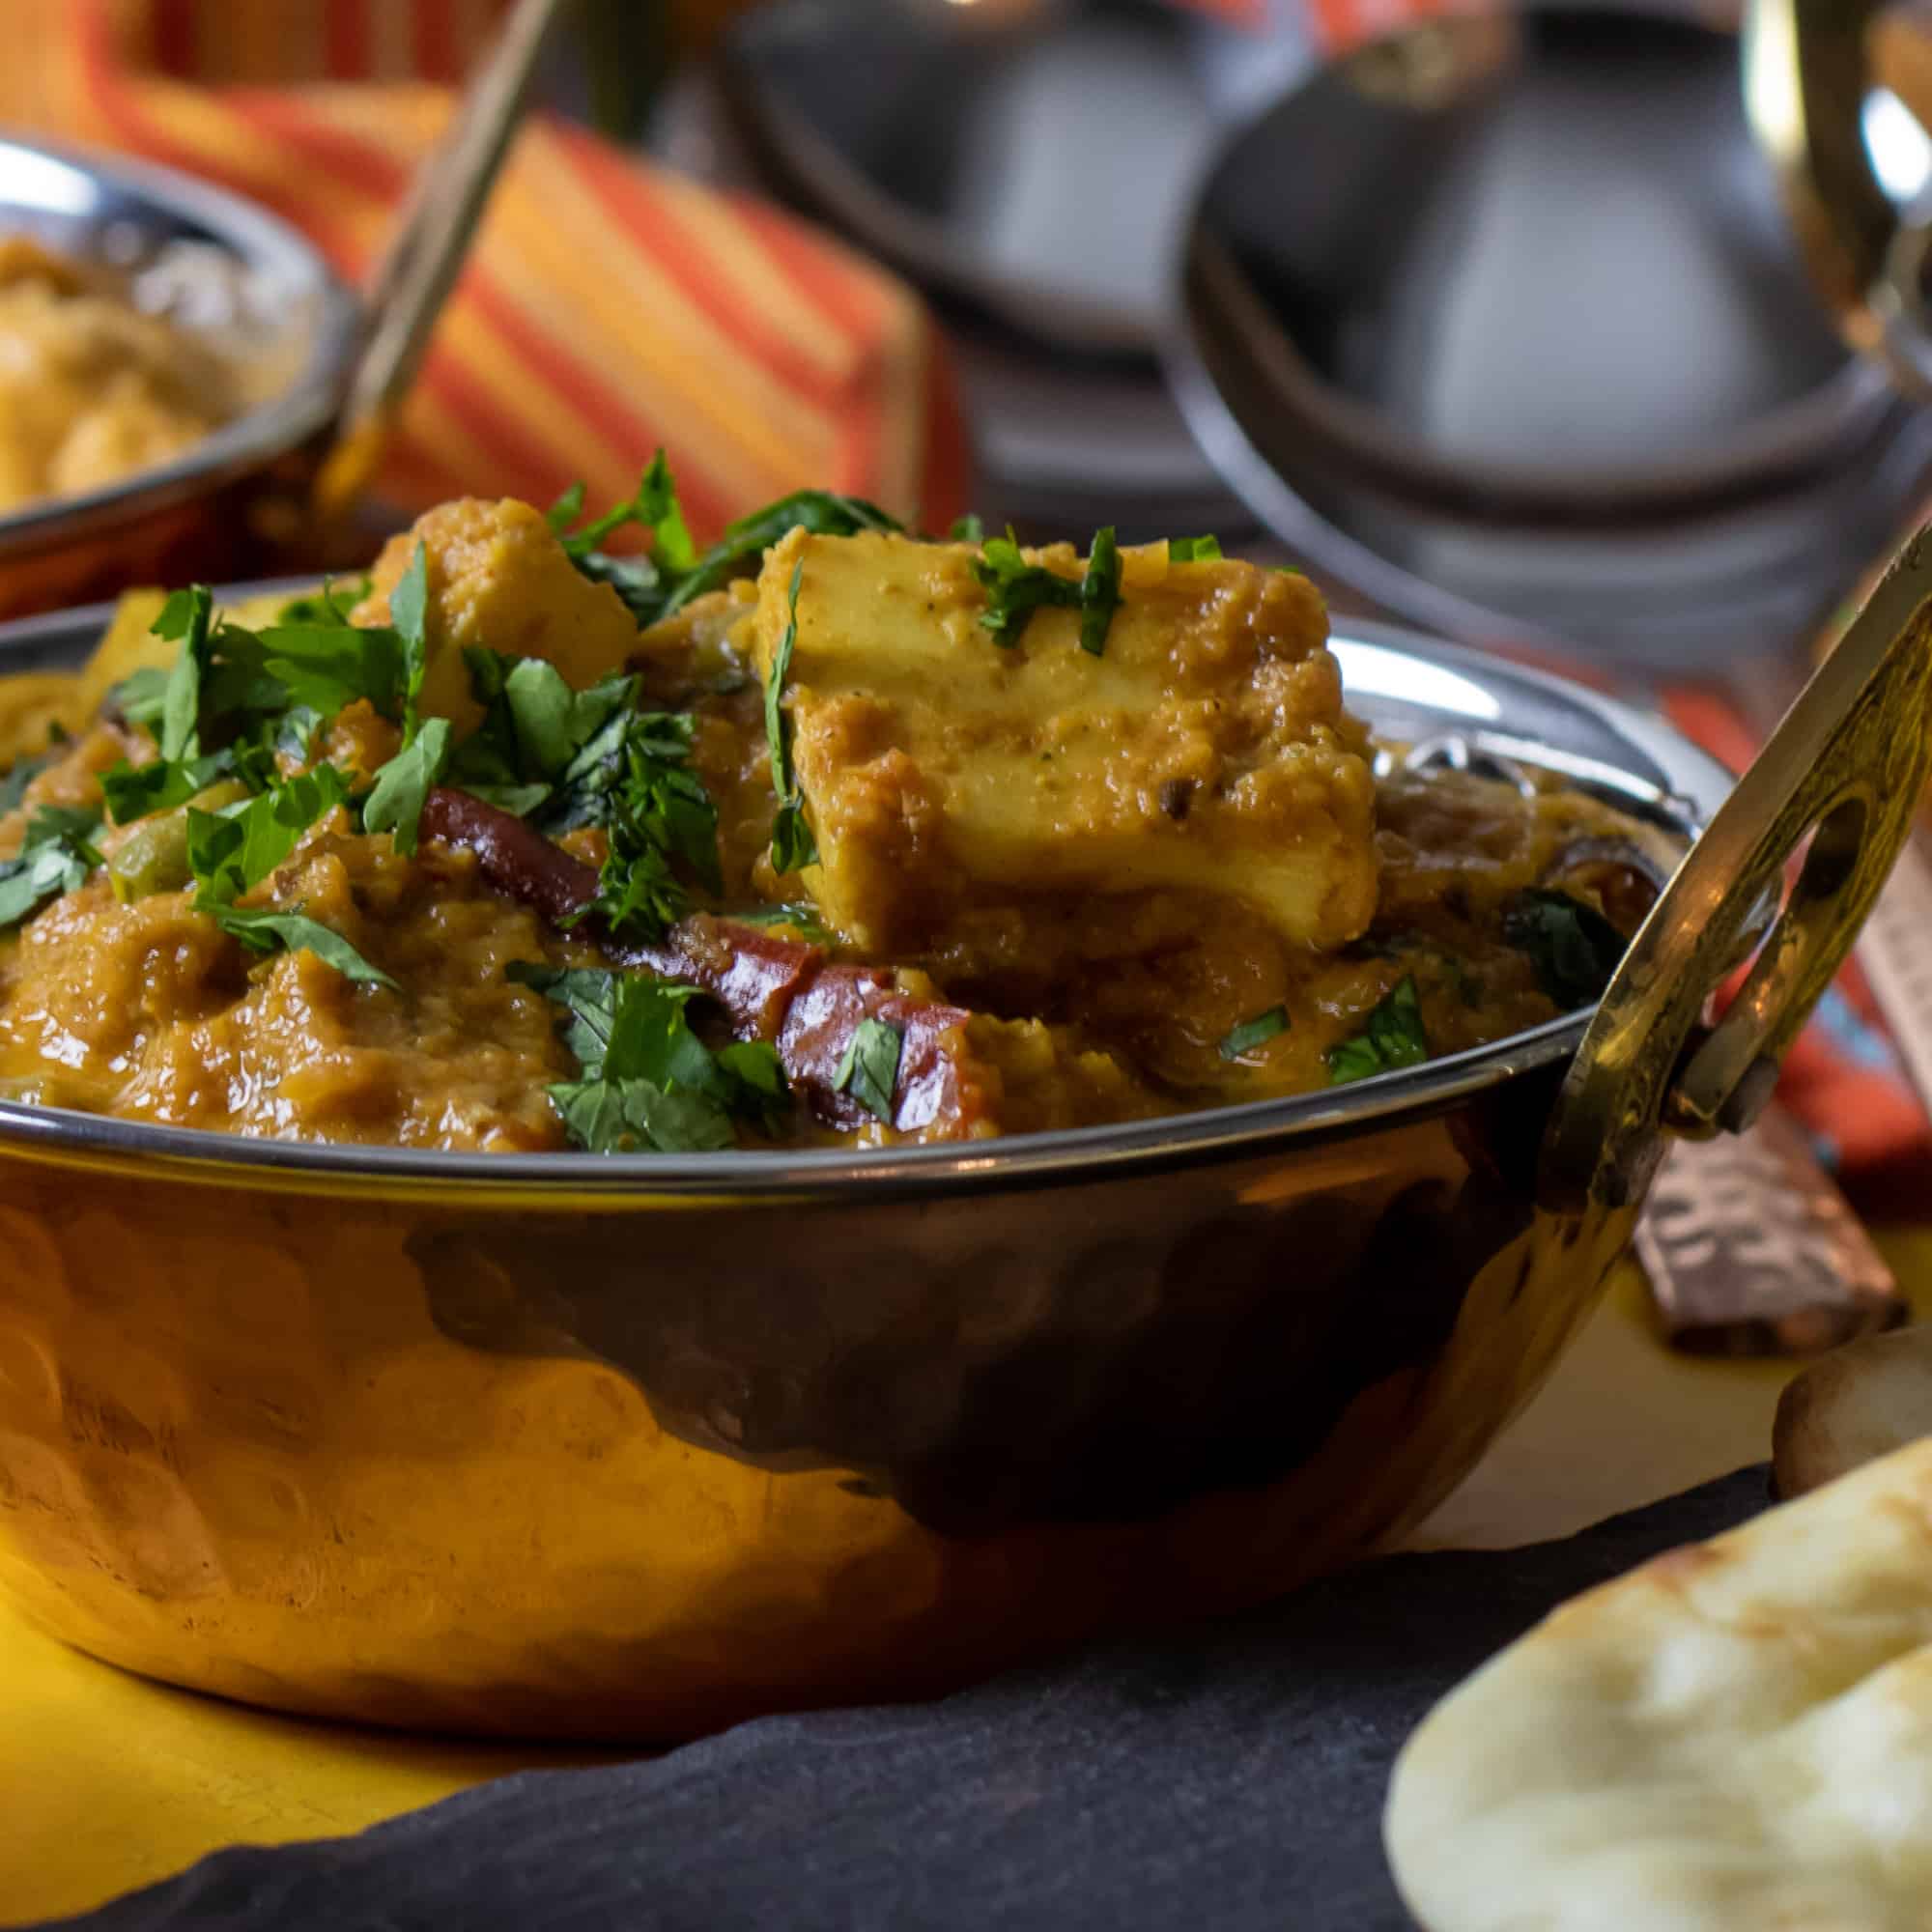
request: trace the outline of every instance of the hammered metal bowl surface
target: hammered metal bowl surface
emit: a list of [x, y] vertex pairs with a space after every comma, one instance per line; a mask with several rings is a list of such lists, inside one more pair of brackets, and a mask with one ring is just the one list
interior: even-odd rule
[[[1535, 1207], [1538, 1151], [1583, 1018], [1350, 1090], [1132, 1126], [880, 1155], [758, 1154], [643, 1159], [456, 1157], [254, 1143], [0, 1105], [0, 1586], [42, 1626], [99, 1656], [160, 1678], [270, 1706], [394, 1725], [530, 1735], [675, 1738], [775, 1708], [927, 1693], [1082, 1635], [1255, 1602], [1400, 1534], [1451, 1490], [1548, 1371], [1628, 1241], [1634, 1209], [1553, 1215]], [[1690, 827], [1723, 790], [1722, 774], [1661, 726], [1550, 681], [1383, 632], [1340, 646], [1357, 705], [1396, 735], [1548, 758], [1652, 817]], [[71, 651], [98, 617], [0, 636], [16, 658]]]

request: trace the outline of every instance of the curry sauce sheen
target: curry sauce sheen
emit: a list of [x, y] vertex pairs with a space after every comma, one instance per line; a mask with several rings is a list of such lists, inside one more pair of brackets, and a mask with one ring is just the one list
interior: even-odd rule
[[[20, 910], [0, 941], [0, 1076], [10, 1096], [157, 1123], [290, 1139], [485, 1151], [635, 1151], [959, 1140], [1131, 1119], [1319, 1089], [1501, 1038], [1587, 1001], [1674, 857], [1652, 833], [1548, 779], [1509, 784], [1446, 771], [1373, 773], [1374, 747], [1344, 708], [1319, 601], [1306, 582], [1217, 557], [1170, 563], [1165, 550], [1020, 553], [915, 540], [868, 506], [816, 497], [766, 544], [688, 548], [648, 486], [631, 515], [656, 538], [657, 568], [611, 558], [520, 503], [445, 505], [389, 546], [362, 592], [234, 618], [148, 600], [63, 697], [33, 679], [34, 716], [71, 733], [17, 765], [0, 830], [0, 900]], [[789, 803], [807, 852], [787, 852], [774, 823]], [[1037, 772], [1068, 760], [1057, 811]]]

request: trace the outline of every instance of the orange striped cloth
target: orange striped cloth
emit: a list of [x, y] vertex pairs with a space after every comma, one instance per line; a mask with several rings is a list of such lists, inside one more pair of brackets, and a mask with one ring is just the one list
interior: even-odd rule
[[[937, 527], [966, 506], [968, 454], [944, 343], [922, 301], [899, 280], [811, 228], [754, 200], [720, 193], [641, 163], [571, 126], [538, 117], [523, 132], [377, 486], [403, 512], [465, 492], [513, 494], [545, 503], [581, 476], [593, 502], [627, 497], [658, 443], [670, 451], [690, 520], [700, 539], [750, 507], [809, 485], [862, 495]], [[455, 82], [487, 39], [503, 0], [6, 0], [8, 59], [0, 63], [0, 120], [15, 128], [126, 151], [213, 179], [271, 208], [308, 234], [353, 282], [366, 277], [410, 173], [447, 122]]]

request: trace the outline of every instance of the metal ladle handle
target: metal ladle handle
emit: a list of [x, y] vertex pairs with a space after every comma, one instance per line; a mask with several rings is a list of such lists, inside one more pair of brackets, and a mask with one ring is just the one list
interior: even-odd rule
[[416, 172], [368, 292], [362, 346], [341, 399], [333, 441], [313, 484], [313, 505], [325, 526], [342, 518], [373, 474], [396, 417], [421, 365], [433, 329], [462, 266], [516, 131], [537, 59], [563, 0], [518, 0], [483, 67], [474, 74], [448, 130]]
[[[1612, 979], [1568, 1074], [1544, 1149], [1540, 1193], [1553, 1209], [1628, 1206], [1641, 1199], [1672, 1131], [1694, 1138], [1747, 1127], [1769, 1099], [1779, 1061], [1844, 959], [1907, 838], [1932, 766], [1932, 526], [1908, 542], [1834, 651], [1812, 677], [1662, 893]], [[1704, 1027], [1707, 1007], [1782, 899], [1741, 987], [1715, 1027]]]
[[1926, 283], [1932, 269], [1932, 220], [1900, 213], [1884, 188], [1867, 143], [1865, 107], [1875, 86], [1874, 31], [1888, 11], [1882, 0], [1747, 0], [1744, 21], [1744, 78], [1747, 111], [1757, 144], [1776, 171], [1789, 219], [1815, 284], [1833, 311], [1844, 339], [1857, 353], [1884, 360], [1899, 385], [1918, 397], [1932, 397], [1932, 305]]

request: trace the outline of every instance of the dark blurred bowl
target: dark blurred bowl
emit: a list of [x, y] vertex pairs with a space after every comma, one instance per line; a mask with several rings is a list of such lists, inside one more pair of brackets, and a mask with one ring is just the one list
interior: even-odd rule
[[139, 582], [229, 577], [278, 552], [300, 531], [306, 486], [324, 450], [360, 331], [360, 304], [310, 242], [268, 211], [220, 188], [168, 169], [45, 144], [0, 140], [0, 234], [25, 233], [82, 262], [99, 263], [130, 279], [137, 301], [266, 369], [261, 400], [172, 461], [82, 495], [53, 497], [0, 517], [0, 615], [43, 609]]

